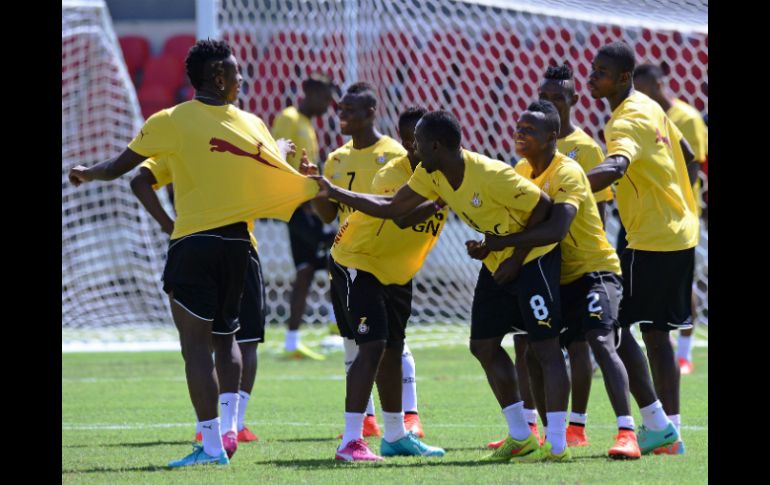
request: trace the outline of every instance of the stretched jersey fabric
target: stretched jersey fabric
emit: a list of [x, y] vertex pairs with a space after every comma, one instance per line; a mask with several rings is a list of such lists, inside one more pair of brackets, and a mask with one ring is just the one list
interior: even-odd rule
[[[325, 163], [323, 176], [335, 185], [359, 193], [371, 193], [371, 184], [376, 173], [387, 163], [392, 159], [406, 155], [406, 151], [400, 143], [388, 136], [383, 135], [377, 142], [370, 146], [362, 149], [354, 149], [352, 140], [336, 150], [329, 154]], [[338, 204], [338, 214], [340, 226], [353, 213], [353, 209], [344, 204]]]
[[262, 120], [232, 105], [214, 106], [192, 100], [161, 111], [150, 117], [129, 145], [130, 149], [146, 158], [165, 157], [173, 175], [177, 216], [174, 232], [171, 237], [175, 239], [192, 233], [258, 218], [275, 218], [287, 221], [300, 204], [314, 197], [318, 190], [317, 183], [301, 175], [282, 159], [277, 146]]
[[622, 222], [626, 229], [629, 248], [650, 251], [676, 251], [691, 248], [698, 244], [699, 224], [695, 202], [680, 144], [682, 135], [656, 102], [640, 92], [634, 92], [615, 109], [605, 128], [608, 156], [621, 155], [631, 161], [628, 169], [617, 185], [617, 203]]
[[[605, 160], [604, 154], [598, 143], [580, 128], [576, 128], [572, 133], [563, 138], [557, 140], [557, 147], [558, 151], [579, 163], [585, 172], [587, 172]], [[601, 202], [610, 201], [614, 198], [611, 186], [606, 188], [594, 194], [595, 202]]]
[[300, 112], [295, 107], [291, 106], [286, 108], [277, 115], [273, 123], [272, 130], [272, 135], [276, 140], [282, 138], [290, 139], [296, 145], [296, 150], [295, 154], [287, 156], [287, 162], [297, 171], [301, 161], [303, 148], [306, 151], [308, 159], [311, 163], [318, 164], [319, 150], [316, 134], [312, 124], [311, 120]]
[[620, 275], [621, 271], [619, 259], [615, 250], [607, 239], [589, 183], [583, 168], [575, 161], [557, 151], [548, 168], [536, 178], [532, 178], [533, 168], [527, 159], [521, 159], [514, 169], [524, 177], [532, 181], [552, 198], [554, 204], [566, 203], [575, 207], [577, 211], [567, 235], [561, 242], [561, 269], [560, 284], [564, 285], [575, 281], [587, 273], [598, 271], [608, 271]]
[[[162, 187], [167, 185], [173, 183], [173, 179], [168, 162], [165, 158], [158, 158], [156, 159], [148, 159], [141, 164], [140, 167], [144, 167], [150, 171], [156, 179], [156, 183], [152, 186], [154, 190], [158, 190]], [[256, 250], [258, 245], [258, 244], [254, 234], [254, 220], [246, 220], [252, 244]]]
[[[340, 227], [331, 250], [332, 258], [343, 266], [363, 270], [373, 274], [383, 284], [406, 284], [420, 269], [429, 253], [436, 243], [446, 220], [448, 209], [444, 208], [425, 221], [404, 229], [399, 228], [392, 220], [379, 219], [355, 210]], [[387, 195], [391, 196], [409, 180], [413, 173], [408, 157], [405, 155], [392, 160], [376, 173], [371, 185], [371, 193], [378, 195]]]
[[[429, 174], [420, 163], [408, 183], [409, 187], [424, 198], [434, 200], [440, 198], [467, 224], [475, 230], [484, 234], [507, 235], [523, 230], [539, 200], [541, 191], [537, 186], [517, 173], [510, 165], [467, 150], [462, 150], [465, 167], [463, 180], [459, 188], [455, 191], [440, 170]], [[509, 247], [499, 251], [492, 251], [483, 262], [490, 271], [494, 273], [502, 262], [511, 256], [515, 248]], [[556, 243], [545, 246], [533, 248], [527, 256], [524, 264], [552, 250]]]

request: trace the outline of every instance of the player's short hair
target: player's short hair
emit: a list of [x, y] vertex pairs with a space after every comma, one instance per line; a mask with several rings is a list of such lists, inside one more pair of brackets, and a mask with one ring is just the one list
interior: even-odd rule
[[356, 82], [347, 88], [346, 94], [352, 94], [364, 99], [367, 108], [376, 108], [377, 104], [376, 92], [374, 87], [370, 84], [366, 82]]
[[398, 124], [399, 132], [404, 127], [410, 124], [414, 124], [427, 113], [427, 109], [421, 106], [412, 106], [407, 108], [399, 115]]
[[665, 77], [663, 70], [660, 66], [651, 64], [643, 64], [635, 68], [633, 75], [634, 79], [641, 78], [649, 80], [660, 81]]
[[544, 76], [544, 80], [565, 81], [564, 85], [570, 93], [570, 95], [574, 95], [575, 91], [573, 72], [571, 68], [566, 63], [558, 66], [549, 66], [546, 71]]
[[437, 141], [450, 150], [456, 150], [460, 148], [462, 136], [461, 127], [456, 117], [449, 112], [441, 110], [426, 113], [421, 117], [420, 124], [421, 130], [430, 142]]
[[543, 113], [545, 118], [545, 125], [547, 130], [559, 133], [560, 129], [560, 118], [559, 113], [555, 106], [550, 101], [544, 100], [533, 101], [527, 108], [527, 111]]
[[333, 89], [334, 85], [330, 77], [324, 74], [320, 73], [313, 73], [304, 80], [302, 82], [302, 88], [304, 92], [306, 92], [317, 89], [322, 88], [329, 88]]
[[608, 57], [610, 59], [614, 66], [618, 68], [620, 72], [633, 72], [635, 67], [635, 57], [633, 49], [627, 44], [621, 41], [616, 41], [605, 45], [600, 48], [596, 56], [601, 55]]
[[212, 61], [221, 61], [226, 59], [232, 55], [232, 50], [227, 42], [209, 39], [198, 40], [190, 49], [185, 60], [186, 73], [193, 87], [197, 90], [202, 88], [205, 81], [204, 76], [205, 66]]

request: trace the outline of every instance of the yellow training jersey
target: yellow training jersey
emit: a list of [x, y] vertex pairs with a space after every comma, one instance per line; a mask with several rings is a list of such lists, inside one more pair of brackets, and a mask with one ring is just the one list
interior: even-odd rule
[[[363, 149], [354, 149], [352, 140], [331, 153], [327, 158], [323, 175], [334, 185], [359, 193], [371, 193], [371, 184], [375, 174], [391, 160], [401, 156], [406, 155], [406, 151], [400, 143], [388, 136], [383, 135], [376, 143]], [[340, 226], [344, 223], [348, 216], [352, 213], [353, 209], [343, 204], [339, 204], [338, 211]]]
[[[355, 210], [340, 228], [331, 249], [332, 258], [340, 264], [372, 273], [383, 284], [406, 284], [420, 269], [429, 253], [436, 243], [446, 220], [447, 212], [446, 207], [423, 222], [404, 229], [399, 228], [392, 220], [375, 218]], [[405, 155], [389, 161], [375, 176], [370, 189], [373, 194], [391, 196], [409, 180], [413, 173], [408, 157]]]
[[552, 198], [554, 204], [565, 203], [572, 205], [578, 210], [567, 234], [561, 243], [561, 271], [560, 284], [564, 285], [573, 282], [587, 273], [598, 271], [608, 271], [621, 275], [619, 259], [612, 245], [608, 242], [585, 171], [578, 163], [557, 151], [548, 168], [536, 178], [532, 178], [533, 169], [527, 159], [520, 159], [515, 168], [516, 172], [532, 181]]
[[[158, 158], [154, 159], [150, 158], [143, 162], [140, 166], [146, 168], [152, 173], [157, 182], [152, 186], [155, 191], [166, 185], [173, 183], [173, 176], [170, 170], [170, 167], [165, 158]], [[247, 220], [246, 223], [247, 223], [251, 241], [256, 250], [258, 245], [254, 233], [254, 220]]]
[[128, 148], [147, 158], [165, 157], [173, 175], [177, 216], [172, 239], [209, 229], [258, 218], [277, 218], [287, 221], [300, 204], [314, 197], [318, 190], [317, 183], [301, 175], [283, 160], [273, 139], [262, 120], [232, 105], [212, 106], [193, 100], [160, 111], [149, 118]]
[[628, 248], [650, 251], [677, 251], [697, 246], [699, 234], [699, 222], [696, 213], [696, 205], [680, 145], [681, 133], [656, 102], [640, 92], [634, 92], [615, 109], [605, 128], [608, 156], [623, 155], [631, 162], [628, 169], [617, 185], [617, 203], [622, 221], [627, 231]]
[[[557, 140], [557, 150], [568, 157], [578, 162], [586, 173], [590, 170], [604, 161], [604, 154], [599, 144], [580, 128], [576, 128], [572, 133], [563, 138]], [[608, 187], [593, 195], [597, 203], [598, 202], [612, 201], [613, 197], [612, 187]]]
[[[465, 169], [461, 186], [455, 191], [441, 172], [437, 171], [430, 174], [419, 164], [408, 184], [410, 188], [423, 197], [432, 200], [442, 198], [453, 211], [467, 224], [475, 230], [484, 234], [506, 235], [523, 230], [539, 200], [541, 191], [538, 187], [518, 174], [510, 165], [467, 150], [463, 150]], [[510, 247], [500, 251], [493, 251], [483, 262], [493, 274], [502, 262], [512, 255], [514, 248]], [[556, 244], [533, 248], [525, 260], [526, 263], [552, 250]]]
[[310, 163], [318, 164], [319, 151], [317, 139], [311, 120], [301, 113], [294, 107], [288, 107], [279, 113], [274, 120], [272, 128], [272, 135], [276, 140], [282, 138], [290, 139], [296, 145], [296, 153], [293, 155], [288, 155], [286, 161], [296, 170], [298, 170], [302, 156], [302, 150], [305, 149]]

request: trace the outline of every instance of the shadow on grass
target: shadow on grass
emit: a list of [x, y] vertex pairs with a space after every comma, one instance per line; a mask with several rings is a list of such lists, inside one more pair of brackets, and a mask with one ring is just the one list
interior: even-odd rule
[[99, 473], [137, 472], [154, 472], [172, 470], [168, 467], [159, 465], [145, 465], [147, 466], [135, 467], [123, 467], [119, 466], [111, 467], [96, 467], [88, 469], [62, 469], [62, 475], [67, 473], [74, 474]]
[[339, 440], [335, 437], [312, 437], [310, 438], [298, 438], [276, 439], [269, 439], [264, 441], [267, 443], [274, 442], [278, 443], [283, 442], [288, 442], [292, 443], [301, 442], [335, 442]]
[[114, 447], [119, 448], [123, 447], [134, 448], [141, 448], [157, 446], [172, 445], [183, 445], [191, 443], [191, 441], [178, 440], [176, 441], [161, 441], [145, 442], [123, 443], [101, 444], [97, 443], [93, 444], [69, 445], [64, 445], [63, 448], [91, 448]]

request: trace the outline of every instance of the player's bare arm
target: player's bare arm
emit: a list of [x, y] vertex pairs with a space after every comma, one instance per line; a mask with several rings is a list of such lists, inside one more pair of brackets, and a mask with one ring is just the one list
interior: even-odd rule
[[408, 215], [419, 206], [428, 200], [416, 193], [407, 185], [402, 186], [394, 196], [390, 197], [356, 193], [337, 187], [324, 178], [316, 176], [313, 178], [319, 183], [320, 189], [315, 200], [326, 198], [335, 200], [371, 216], [386, 219], [393, 219]]
[[630, 162], [624, 155], [614, 155], [606, 158], [603, 162], [592, 169], [586, 174], [591, 185], [591, 190], [595, 193], [609, 186], [624, 175], [629, 166]]
[[83, 183], [95, 180], [109, 181], [117, 178], [133, 169], [148, 158], [146, 156], [140, 155], [128, 148], [126, 148], [119, 156], [97, 164], [92, 167], [88, 168], [82, 165], [71, 168], [68, 176], [70, 181], [73, 185], [78, 186]]
[[130, 184], [132, 191], [152, 217], [158, 222], [161, 227], [162, 231], [168, 235], [172, 234], [174, 227], [174, 222], [161, 205], [156, 193], [153, 189], [153, 185], [157, 183], [155, 176], [147, 168], [141, 167], [138, 174], [131, 180]]

